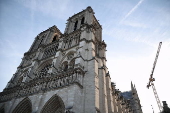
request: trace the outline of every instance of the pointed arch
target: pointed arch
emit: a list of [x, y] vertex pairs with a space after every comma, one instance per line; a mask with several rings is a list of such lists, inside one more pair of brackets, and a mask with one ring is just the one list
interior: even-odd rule
[[21, 101], [15, 108], [12, 113], [31, 113], [32, 111], [32, 105], [30, 99], [27, 97]]
[[48, 74], [49, 69], [50, 70], [52, 63], [52, 59], [45, 61], [40, 64], [39, 63], [38, 69], [34, 72], [36, 73], [36, 77], [42, 78], [47, 76]]
[[63, 102], [61, 98], [55, 94], [55, 95], [50, 98], [46, 103], [42, 109], [40, 113], [64, 113], [65, 109], [64, 103]]
[[78, 22], [78, 20], [77, 20], [74, 25], [74, 32], [77, 28]]
[[84, 24], [85, 17], [84, 19], [84, 16], [81, 20], [81, 25]]
[[72, 50], [70, 51], [64, 55], [62, 59], [61, 60], [60, 65], [62, 65], [62, 64], [70, 54], [74, 54], [73, 55], [77, 52], [74, 50]]
[[37, 71], [41, 71], [45, 66], [53, 64], [52, 63], [52, 59], [48, 59], [50, 60], [47, 60], [39, 64]]
[[67, 71], [68, 69], [68, 63], [69, 62], [65, 61], [62, 63], [62, 67], [63, 71]]
[[58, 42], [60, 38], [60, 34], [59, 33], [55, 33], [51, 36], [50, 41], [50, 43], [54, 42]]
[[52, 42], [55, 42], [59, 40], [58, 35], [56, 35], [52, 38]]

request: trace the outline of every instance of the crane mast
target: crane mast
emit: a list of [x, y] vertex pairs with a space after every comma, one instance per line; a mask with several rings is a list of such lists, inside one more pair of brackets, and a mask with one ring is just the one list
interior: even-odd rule
[[157, 61], [159, 54], [162, 43], [163, 42], [160, 42], [158, 48], [155, 59], [151, 73], [149, 80], [149, 83], [147, 85], [148, 90], [150, 86], [152, 86], [153, 92], [155, 96], [156, 102], [157, 100], [158, 107], [161, 113], [162, 109], [161, 103], [159, 98], [155, 87], [153, 81], [155, 81], [155, 77], [154, 79], [153, 76], [154, 71]]

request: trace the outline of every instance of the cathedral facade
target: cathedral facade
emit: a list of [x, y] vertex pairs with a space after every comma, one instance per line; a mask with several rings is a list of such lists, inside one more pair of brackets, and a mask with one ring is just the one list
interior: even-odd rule
[[18, 67], [16, 72], [8, 83], [5, 89], [0, 94], [0, 113], [142, 113], [140, 102], [136, 89], [132, 83], [130, 92], [121, 92], [115, 87], [115, 83], [111, 82], [110, 74], [106, 65], [106, 57], [105, 53], [106, 49], [106, 43], [102, 39], [102, 27], [96, 18], [93, 10], [91, 7], [87, 7], [86, 9], [74, 15], [67, 20], [67, 24], [64, 33], [61, 33], [59, 29], [55, 25], [37, 35], [32, 45], [29, 50], [25, 53], [21, 63]]

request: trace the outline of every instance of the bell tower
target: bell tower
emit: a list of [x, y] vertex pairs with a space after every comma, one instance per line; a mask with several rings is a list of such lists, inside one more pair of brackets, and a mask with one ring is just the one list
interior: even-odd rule
[[[32, 45], [29, 50], [25, 53], [21, 63], [18, 67], [16, 72], [8, 83], [5, 89], [0, 94], [0, 110], [6, 113], [15, 113], [20, 112], [25, 108], [25, 112], [32, 113], [34, 112], [39, 113], [46, 113], [47, 111], [51, 113], [56, 112], [65, 113], [113, 113], [112, 102], [111, 90], [110, 77], [106, 65], [106, 60], [105, 53], [106, 45], [104, 41], [102, 41], [102, 28], [98, 21], [94, 15], [94, 11], [91, 7], [87, 7], [86, 9], [68, 18], [64, 34], [61, 33], [59, 29], [55, 25], [37, 35]], [[53, 107], [55, 109], [49, 109]]]
[[86, 23], [87, 24], [92, 24], [92, 17], [94, 13], [92, 8], [91, 7], [87, 7], [85, 12], [85, 10], [84, 10], [81, 12], [72, 16], [73, 17], [69, 17], [69, 19], [67, 21], [66, 30], [65, 28], [65, 33], [69, 33], [68, 34], [76, 30], [81, 28], [82, 25]]

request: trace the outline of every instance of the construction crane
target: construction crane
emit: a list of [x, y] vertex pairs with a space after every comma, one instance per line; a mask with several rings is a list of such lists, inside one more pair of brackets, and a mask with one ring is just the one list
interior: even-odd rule
[[155, 87], [153, 82], [155, 81], [155, 77], [154, 79], [153, 76], [154, 71], [157, 61], [159, 54], [162, 43], [163, 42], [160, 42], [158, 48], [155, 59], [151, 73], [149, 80], [149, 83], [147, 85], [148, 90], [150, 86], [152, 86], [153, 92], [155, 96], [156, 102], [157, 100], [158, 107], [161, 113], [162, 109], [161, 103], [159, 98]]

